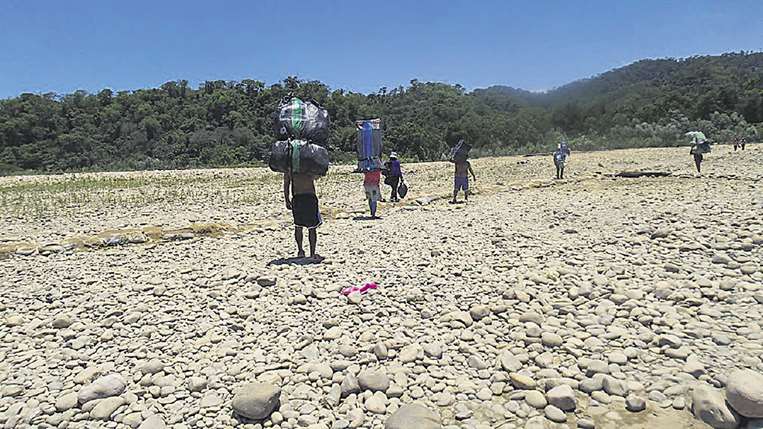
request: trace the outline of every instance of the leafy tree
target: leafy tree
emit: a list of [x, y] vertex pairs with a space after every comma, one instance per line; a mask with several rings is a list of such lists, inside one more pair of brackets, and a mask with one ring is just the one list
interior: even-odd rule
[[318, 81], [304, 81], [293, 75], [271, 86], [255, 80], [202, 82], [195, 90], [184, 80], [167, 82], [156, 88], [115, 92], [106, 88], [93, 95], [81, 90], [68, 94], [24, 94], [0, 101], [0, 175], [28, 171], [47, 172], [135, 168], [181, 168], [251, 164], [265, 160], [274, 138], [270, 117], [282, 99], [290, 95], [315, 100], [328, 109], [331, 119], [329, 146], [333, 159], [351, 161], [355, 149], [356, 119], [382, 117], [386, 147], [410, 159], [427, 160], [438, 159], [462, 137], [475, 147], [475, 154], [493, 155], [550, 150], [563, 135], [580, 149], [677, 145], [683, 141], [683, 133], [694, 128], [706, 132], [710, 138], [723, 141], [743, 136], [756, 137], [763, 129], [763, 53], [738, 53], [717, 56], [701, 56], [682, 59], [645, 60], [543, 93], [498, 86], [467, 92], [462, 86], [412, 80], [408, 86], [384, 87], [368, 95], [329, 87]]

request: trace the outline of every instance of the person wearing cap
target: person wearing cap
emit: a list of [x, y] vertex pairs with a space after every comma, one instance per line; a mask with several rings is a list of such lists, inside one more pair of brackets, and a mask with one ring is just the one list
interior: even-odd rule
[[390, 202], [399, 202], [398, 189], [403, 176], [402, 175], [401, 165], [396, 152], [391, 152], [389, 161], [387, 161], [384, 169], [386, 174], [385, 183], [391, 187], [391, 193]]

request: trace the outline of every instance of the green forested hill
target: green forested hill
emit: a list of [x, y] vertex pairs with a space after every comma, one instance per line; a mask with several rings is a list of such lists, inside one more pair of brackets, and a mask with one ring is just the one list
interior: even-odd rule
[[255, 80], [206, 82], [193, 89], [184, 81], [169, 82], [157, 88], [118, 92], [105, 89], [93, 95], [80, 90], [71, 94], [26, 94], [0, 101], [0, 172], [178, 168], [251, 164], [266, 157], [269, 145], [274, 139], [269, 118], [280, 100], [289, 93], [317, 101], [329, 109], [332, 121], [330, 148], [335, 159], [348, 159], [354, 149], [354, 119], [378, 117], [384, 118], [386, 149], [400, 152], [409, 159], [438, 159], [454, 141], [465, 137], [474, 147], [475, 155], [501, 154], [548, 150], [565, 134], [575, 149], [606, 148], [679, 144], [683, 132], [697, 128], [719, 142], [741, 135], [753, 136], [763, 122], [763, 53], [741, 53], [680, 59], [645, 60], [546, 92], [534, 93], [500, 86], [466, 92], [462, 86], [412, 81], [410, 85], [366, 95], [329, 88], [320, 82], [302, 81], [292, 77], [269, 87]]

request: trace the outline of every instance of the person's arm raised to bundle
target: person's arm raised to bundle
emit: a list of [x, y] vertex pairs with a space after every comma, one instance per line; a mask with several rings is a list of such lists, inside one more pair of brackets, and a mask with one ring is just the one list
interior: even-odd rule
[[288, 210], [292, 210], [292, 206], [290, 196], [291, 178], [289, 173], [284, 173], [283, 191], [286, 207]]

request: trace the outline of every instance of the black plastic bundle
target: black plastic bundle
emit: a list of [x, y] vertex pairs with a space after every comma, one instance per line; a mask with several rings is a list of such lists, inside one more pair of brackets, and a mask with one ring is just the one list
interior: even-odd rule
[[303, 101], [295, 96], [289, 99], [282, 101], [274, 115], [274, 129], [279, 138], [286, 139], [296, 139], [306, 141], [313, 144], [325, 145], [328, 139], [330, 122], [328, 111], [313, 101]]
[[323, 176], [327, 174], [328, 169], [330, 162], [328, 152], [326, 148], [300, 140], [292, 140], [288, 141], [277, 141], [271, 147], [269, 163], [270, 169], [276, 172], [287, 173], [304, 174], [314, 176]]
[[451, 149], [450, 158], [450, 162], [463, 162], [467, 160], [470, 149], [471, 151], [471, 146], [464, 141], [465, 140], [461, 140]]

